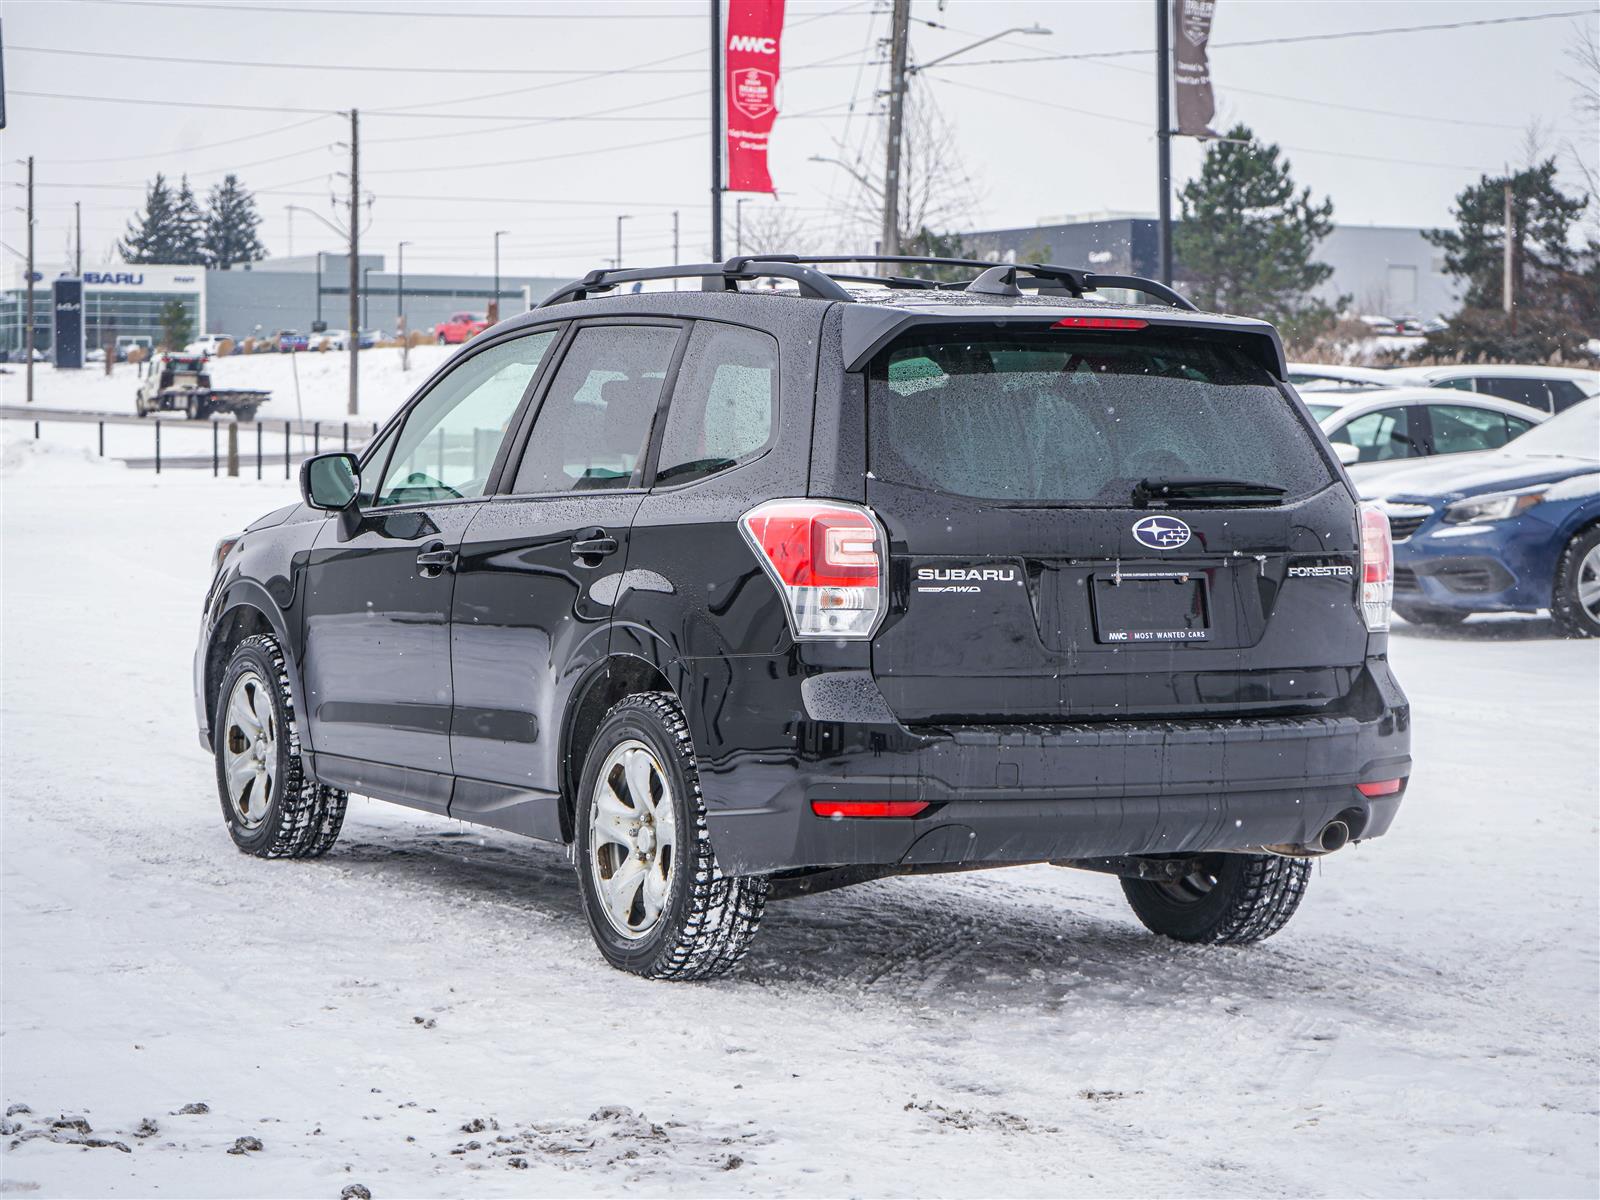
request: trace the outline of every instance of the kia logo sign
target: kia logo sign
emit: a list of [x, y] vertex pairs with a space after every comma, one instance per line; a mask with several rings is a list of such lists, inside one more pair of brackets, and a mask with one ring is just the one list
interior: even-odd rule
[[1154, 515], [1141, 519], [1132, 526], [1133, 537], [1142, 545], [1155, 550], [1170, 550], [1179, 548], [1188, 543], [1191, 537], [1190, 527], [1179, 518], [1162, 515]]

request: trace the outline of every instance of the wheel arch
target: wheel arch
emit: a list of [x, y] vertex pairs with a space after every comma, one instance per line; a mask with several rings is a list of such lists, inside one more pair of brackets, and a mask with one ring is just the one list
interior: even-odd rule
[[665, 691], [677, 698], [677, 691], [659, 668], [642, 657], [626, 654], [614, 654], [595, 664], [573, 690], [562, 727], [559, 784], [561, 829], [563, 840], [570, 844], [575, 837], [575, 811], [579, 780], [588, 751], [605, 713], [626, 696], [642, 692]]
[[283, 651], [290, 689], [300, 726], [299, 733], [303, 744], [309, 745], [309, 728], [301, 685], [295, 666], [294, 646], [289, 637], [283, 616], [263, 590], [258, 595], [255, 588], [246, 581], [238, 581], [219, 605], [218, 615], [212, 625], [208, 639], [204, 665], [204, 695], [208, 734], [214, 732], [218, 688], [236, 647], [249, 636], [270, 635], [276, 639]]

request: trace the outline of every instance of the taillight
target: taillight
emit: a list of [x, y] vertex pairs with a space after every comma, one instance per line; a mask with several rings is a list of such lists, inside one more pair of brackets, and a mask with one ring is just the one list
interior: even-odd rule
[[1363, 617], [1368, 630], [1387, 630], [1390, 626], [1390, 611], [1393, 587], [1393, 554], [1391, 532], [1387, 514], [1375, 504], [1365, 503], [1361, 505], [1361, 569], [1360, 598]]
[[796, 639], [860, 639], [872, 636], [885, 607], [886, 579], [886, 552], [884, 536], [874, 515], [864, 507], [835, 501], [784, 499], [765, 502], [740, 517], [740, 528], [783, 596], [791, 630]]
[[219, 540], [216, 544], [213, 551], [213, 577], [219, 572], [227, 556], [243, 535], [236, 534]]
[[1051, 328], [1064, 329], [1135, 330], [1147, 329], [1148, 322], [1142, 319], [1130, 318], [1076, 316], [1063, 318], [1055, 323]]

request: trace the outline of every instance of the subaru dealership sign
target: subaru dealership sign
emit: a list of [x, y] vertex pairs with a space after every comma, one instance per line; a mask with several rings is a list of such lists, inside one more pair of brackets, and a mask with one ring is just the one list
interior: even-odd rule
[[52, 284], [52, 341], [54, 365], [58, 368], [82, 368], [85, 355], [84, 280], [64, 277], [55, 279]]

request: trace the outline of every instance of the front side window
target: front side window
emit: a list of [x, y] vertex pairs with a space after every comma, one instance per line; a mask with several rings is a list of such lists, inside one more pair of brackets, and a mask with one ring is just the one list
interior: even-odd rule
[[633, 484], [649, 439], [662, 388], [680, 332], [676, 326], [603, 326], [580, 328], [561, 363], [541, 405], [512, 489], [521, 495], [624, 488]]
[[1405, 407], [1395, 407], [1371, 412], [1355, 418], [1328, 435], [1331, 441], [1348, 443], [1355, 446], [1359, 452], [1359, 462], [1374, 462], [1417, 456], [1420, 452], [1411, 425], [1410, 411]]
[[869, 468], [881, 480], [951, 494], [1025, 505], [1128, 506], [1141, 482], [1168, 480], [1229, 480], [1281, 488], [1288, 499], [1309, 495], [1331, 483], [1330, 469], [1313, 434], [1271, 374], [1245, 351], [1217, 340], [1157, 334], [1005, 333], [953, 331], [900, 342], [875, 361], [869, 381]]
[[481, 497], [509, 424], [542, 359], [556, 337], [555, 331], [543, 331], [508, 341], [471, 356], [444, 376], [407, 415], [376, 498], [377, 506]]
[[755, 458], [767, 447], [775, 432], [777, 405], [778, 344], [770, 335], [750, 329], [711, 322], [697, 323], [680, 367], [666, 423], [656, 477], [658, 484], [676, 484], [702, 478]]

